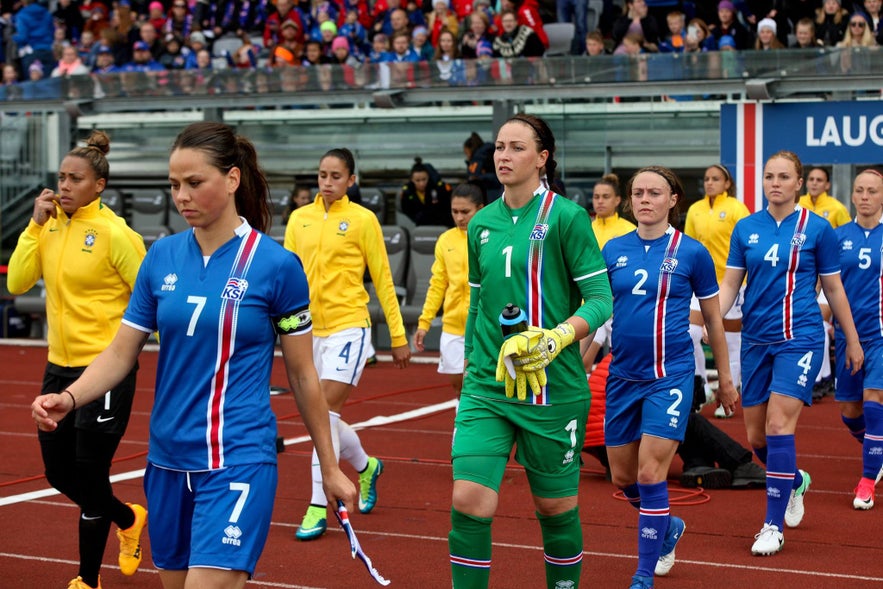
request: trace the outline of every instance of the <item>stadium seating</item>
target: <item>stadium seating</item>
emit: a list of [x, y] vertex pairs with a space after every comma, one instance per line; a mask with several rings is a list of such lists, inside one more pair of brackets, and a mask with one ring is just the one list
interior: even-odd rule
[[[409, 300], [401, 309], [407, 332], [411, 333], [415, 330], [426, 298], [432, 273], [431, 269], [435, 259], [435, 245], [440, 235], [449, 229], [443, 226], [419, 226], [414, 229], [411, 236], [409, 275]], [[424, 342], [426, 349], [435, 351], [439, 349], [439, 339], [441, 332], [441, 319], [440, 315], [433, 320]]]
[[[407, 283], [409, 256], [409, 234], [404, 228], [394, 225], [386, 225], [382, 227], [385, 244], [393, 279], [400, 306], [406, 301], [408, 296]], [[387, 327], [378, 328], [386, 324], [386, 320], [377, 298], [373, 283], [367, 283], [366, 287], [370, 298], [368, 307], [371, 319], [374, 345], [381, 349], [389, 349], [391, 344]]]
[[[132, 226], [144, 239], [145, 245], [148, 249], [155, 241], [172, 233], [169, 223], [168, 196], [164, 190], [152, 188], [129, 189], [131, 200]], [[180, 218], [176, 210], [175, 215]]]

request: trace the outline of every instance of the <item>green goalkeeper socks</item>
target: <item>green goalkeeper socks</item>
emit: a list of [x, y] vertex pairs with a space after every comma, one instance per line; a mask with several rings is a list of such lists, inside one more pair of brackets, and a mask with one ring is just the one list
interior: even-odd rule
[[547, 516], [537, 513], [542, 531], [547, 585], [548, 589], [554, 589], [558, 587], [579, 587], [583, 550], [583, 540], [578, 508], [576, 507], [568, 511], [554, 516]]
[[449, 534], [449, 547], [453, 584], [454, 589], [479, 589], [488, 587], [491, 559], [491, 518], [483, 518], [464, 514], [452, 508], [451, 513], [452, 528]]

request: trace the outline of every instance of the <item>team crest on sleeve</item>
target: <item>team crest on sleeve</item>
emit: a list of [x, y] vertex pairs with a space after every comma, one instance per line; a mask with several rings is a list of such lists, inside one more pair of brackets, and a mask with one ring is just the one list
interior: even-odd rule
[[806, 235], [803, 233], [795, 233], [792, 237], [790, 243], [792, 246], [801, 247], [803, 246], [806, 240]]
[[230, 277], [227, 282], [227, 283], [222, 292], [221, 298], [238, 301], [242, 301], [248, 286], [248, 281], [242, 278]]
[[87, 248], [92, 248], [95, 244], [97, 237], [97, 233], [94, 229], [90, 229], [86, 231], [84, 239], [84, 246]]
[[661, 267], [661, 271], [670, 274], [674, 272], [678, 264], [678, 260], [673, 257], [668, 257], [663, 260]]
[[177, 275], [174, 273], [168, 273], [163, 279], [163, 284], [161, 287], [161, 291], [167, 291], [171, 292], [175, 290], [178, 279]]
[[750, 245], [759, 243], [759, 234], [755, 233], [752, 233], [749, 237], [748, 244]]
[[539, 241], [544, 240], [549, 229], [549, 225], [545, 223], [537, 223], [534, 227], [530, 235], [530, 240], [535, 241]]

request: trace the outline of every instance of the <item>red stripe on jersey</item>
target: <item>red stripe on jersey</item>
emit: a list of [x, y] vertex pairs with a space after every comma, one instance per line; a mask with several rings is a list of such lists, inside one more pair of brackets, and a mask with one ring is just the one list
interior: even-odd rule
[[[238, 305], [240, 301], [236, 299], [223, 298], [221, 306], [221, 322], [218, 345], [218, 359], [212, 385], [212, 392], [209, 401], [209, 410], [208, 437], [210, 469], [217, 469], [223, 467], [223, 409], [228, 381], [229, 360], [234, 351]], [[230, 277], [244, 277], [250, 264], [259, 239], [259, 233], [253, 230], [244, 239], [233, 265]]]
[[786, 292], [783, 301], [783, 330], [785, 339], [790, 340], [793, 336], [793, 319], [794, 293], [796, 282], [796, 273], [799, 266], [800, 241], [799, 237], [804, 233], [810, 212], [802, 208], [796, 225], [789, 252], [789, 264], [786, 279]]
[[[655, 374], [657, 378], [666, 377], [665, 364], [665, 339], [667, 300], [670, 293], [673, 270], [669, 272], [660, 267], [660, 274], [654, 321], [655, 330], [654, 335]], [[672, 230], [663, 261], [663, 266], [671, 259], [676, 257], [682, 234], [676, 230]]]
[[[543, 327], [544, 318], [543, 311], [542, 277], [543, 273], [543, 250], [545, 231], [542, 227], [546, 224], [550, 215], [555, 196], [554, 192], [547, 190], [540, 203], [530, 240], [528, 258], [528, 289], [527, 293], [528, 309], [528, 319], [529, 325]], [[547, 404], [546, 389], [544, 386], [541, 394], [531, 396], [531, 404], [542, 405]], [[543, 232], [542, 237], [534, 238], [537, 231]]]

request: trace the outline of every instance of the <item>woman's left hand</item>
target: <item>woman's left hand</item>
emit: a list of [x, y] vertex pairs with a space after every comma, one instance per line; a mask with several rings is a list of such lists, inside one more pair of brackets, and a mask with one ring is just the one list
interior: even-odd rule
[[406, 368], [409, 364], [411, 353], [409, 345], [405, 343], [405, 345], [391, 348], [394, 365], [398, 368]]
[[733, 384], [732, 380], [727, 380], [724, 382], [719, 382], [719, 385], [715, 395], [718, 405], [723, 407], [728, 416], [734, 414], [740, 395], [738, 391]]

